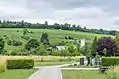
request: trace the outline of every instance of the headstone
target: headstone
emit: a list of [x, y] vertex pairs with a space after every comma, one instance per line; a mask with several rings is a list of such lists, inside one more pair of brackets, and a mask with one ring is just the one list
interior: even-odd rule
[[80, 58], [80, 64], [81, 66], [84, 65], [84, 58]]
[[101, 61], [100, 62], [100, 58], [95, 58], [95, 66], [99, 66]]
[[88, 57], [87, 60], [87, 65], [90, 65], [90, 57]]
[[87, 65], [93, 66], [92, 65], [92, 57], [88, 57], [87, 60]]

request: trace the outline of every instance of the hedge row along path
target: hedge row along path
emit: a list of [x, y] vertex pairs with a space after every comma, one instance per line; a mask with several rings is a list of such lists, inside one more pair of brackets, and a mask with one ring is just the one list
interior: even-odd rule
[[47, 67], [43, 67], [41, 68], [37, 71], [30, 77], [27, 79], [62, 79], [62, 74], [61, 73], [60, 66], [51, 66]]

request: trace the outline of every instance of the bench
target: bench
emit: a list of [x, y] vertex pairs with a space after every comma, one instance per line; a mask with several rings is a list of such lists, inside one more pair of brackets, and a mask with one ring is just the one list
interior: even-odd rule
[[103, 73], [109, 69], [109, 67], [100, 67], [100, 71]]

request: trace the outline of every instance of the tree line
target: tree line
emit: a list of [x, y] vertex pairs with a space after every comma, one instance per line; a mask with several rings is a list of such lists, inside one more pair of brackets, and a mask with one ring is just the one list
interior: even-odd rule
[[119, 34], [119, 31], [114, 30], [110, 30], [98, 29], [90, 29], [85, 26], [83, 27], [79, 25], [74, 25], [76, 24], [72, 25], [67, 23], [63, 24], [54, 23], [53, 25], [49, 25], [47, 21], [46, 20], [44, 24], [36, 23], [30, 23], [26, 22], [23, 20], [19, 22], [17, 21], [12, 21], [6, 20], [8, 21], [5, 20], [1, 21], [0, 19], [0, 28], [30, 28], [45, 29], [52, 29], [65, 30], [76, 31], [87, 32], [99, 34], [115, 35]]

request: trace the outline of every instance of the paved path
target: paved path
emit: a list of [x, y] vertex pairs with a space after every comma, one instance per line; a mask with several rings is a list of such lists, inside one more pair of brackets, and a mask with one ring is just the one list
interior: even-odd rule
[[[64, 66], [73, 65], [74, 63], [72, 64], [57, 65], [57, 66], [42, 66], [42, 67], [35, 67], [35, 68], [39, 68], [39, 70], [37, 71], [30, 77], [28, 79], [62, 79], [61, 69], [63, 70], [99, 70], [99, 68], [60, 68]], [[75, 64], [76, 64], [76, 63]], [[77, 64], [78, 64], [78, 63]]]
[[43, 67], [41, 68], [36, 72], [29, 78], [27, 79], [62, 79], [62, 75], [60, 70], [60, 66], [53, 66], [49, 67]]

